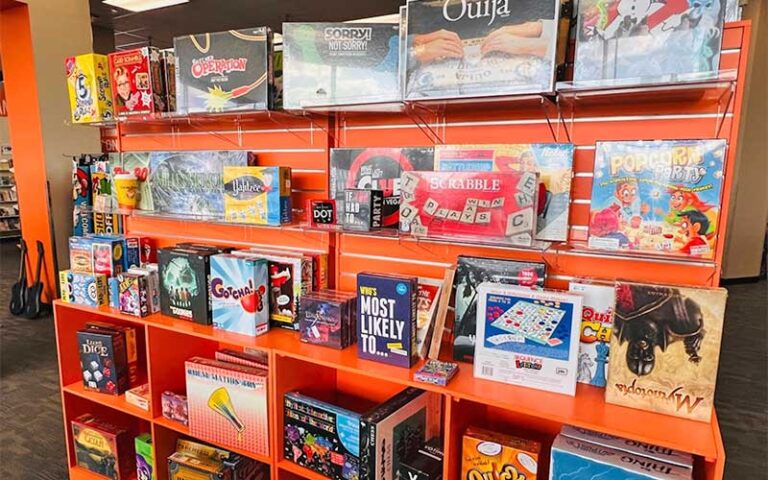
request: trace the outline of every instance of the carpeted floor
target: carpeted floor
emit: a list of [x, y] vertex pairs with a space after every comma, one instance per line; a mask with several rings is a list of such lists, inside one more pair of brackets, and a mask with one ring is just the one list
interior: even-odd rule
[[[15, 318], [7, 313], [10, 286], [15, 280], [18, 264], [18, 255], [12, 243], [0, 243], [0, 480], [62, 480], [66, 478], [66, 459], [60, 401], [54, 332], [51, 317], [32, 321]], [[730, 480], [768, 479], [768, 284], [763, 282], [730, 286], [727, 318], [722, 350], [716, 402], [727, 453], [726, 478]]]

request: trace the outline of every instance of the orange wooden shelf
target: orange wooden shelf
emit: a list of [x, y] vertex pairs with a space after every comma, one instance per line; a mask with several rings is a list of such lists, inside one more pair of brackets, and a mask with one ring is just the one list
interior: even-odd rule
[[286, 471], [299, 476], [302, 478], [309, 480], [327, 480], [328, 477], [326, 477], [306, 468], [284, 459], [277, 462], [277, 468]]
[[72, 394], [88, 400], [111, 408], [117, 410], [146, 421], [151, 421], [152, 419], [150, 412], [142, 410], [129, 403], [125, 400], [125, 393], [117, 396], [96, 392], [86, 389], [81, 382], [76, 382], [67, 385], [62, 388], [64, 392]]
[[[84, 468], [77, 466], [69, 466], [69, 476], [70, 480], [105, 480], [107, 477], [94, 473]], [[134, 475], [125, 480], [136, 480], [136, 476]]]
[[190, 435], [190, 431], [188, 426], [183, 424], [166, 418], [162, 416], [158, 416], [151, 421], [156, 425], [158, 425], [168, 429], [173, 430], [184, 435]]

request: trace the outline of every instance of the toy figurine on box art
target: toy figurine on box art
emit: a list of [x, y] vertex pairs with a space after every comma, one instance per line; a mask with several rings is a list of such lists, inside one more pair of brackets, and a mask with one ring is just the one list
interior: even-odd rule
[[291, 198], [291, 169], [287, 167], [235, 167], [225, 166], [223, 170], [224, 192], [224, 208], [225, 220], [233, 222], [275, 226], [290, 223], [292, 219]]
[[67, 58], [65, 63], [71, 110], [71, 118], [74, 123], [86, 123], [107, 121], [114, 120], [112, 92], [110, 87], [108, 57], [92, 53]]

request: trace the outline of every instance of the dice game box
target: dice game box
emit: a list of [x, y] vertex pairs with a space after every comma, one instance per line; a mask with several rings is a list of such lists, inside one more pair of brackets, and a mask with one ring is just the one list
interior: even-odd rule
[[125, 272], [118, 275], [117, 278], [118, 282], [119, 308], [122, 313], [139, 317], [144, 317], [150, 314], [150, 305], [149, 290], [147, 278], [143, 275], [138, 273]]
[[78, 331], [77, 335], [79, 356], [84, 386], [88, 389], [112, 395], [119, 395], [125, 392], [129, 387], [128, 359], [124, 333], [114, 330], [94, 328], [88, 328]]
[[223, 171], [224, 191], [224, 208], [225, 220], [233, 222], [275, 226], [290, 223], [292, 219], [291, 184], [291, 169], [287, 167], [236, 167], [226, 166]]
[[268, 284], [268, 268], [266, 259], [244, 258], [229, 254], [220, 254], [211, 257], [211, 269], [210, 292], [212, 304], [212, 319], [214, 328], [247, 335], [254, 336], [266, 333], [269, 328], [269, 308], [267, 292]]
[[210, 258], [213, 253], [191, 249], [171, 248], [163, 248], [158, 251], [159, 264], [161, 312], [166, 315], [193, 321], [205, 325], [210, 325], [212, 320], [209, 290], [210, 272]]
[[418, 357], [416, 343], [418, 278], [395, 275], [362, 272], [357, 275], [357, 293], [358, 297], [357, 314], [357, 326], [358, 356], [361, 358], [408, 368], [412, 366]]
[[110, 53], [108, 56], [115, 115], [119, 116], [152, 114], [167, 111], [164, 76], [160, 50], [154, 47], [144, 47], [137, 49]]
[[105, 422], [89, 414], [85, 414], [71, 421], [74, 450], [77, 466], [113, 480], [128, 480], [136, 475], [133, 444], [133, 438], [127, 429]]
[[400, 230], [421, 237], [441, 237], [454, 239], [458, 237], [490, 239], [517, 246], [531, 246], [535, 235], [538, 175], [532, 172], [404, 172], [401, 178]]
[[71, 111], [71, 118], [73, 123], [87, 123], [109, 121], [114, 119], [112, 92], [109, 78], [109, 64], [107, 56], [93, 53], [67, 57], [65, 64]]

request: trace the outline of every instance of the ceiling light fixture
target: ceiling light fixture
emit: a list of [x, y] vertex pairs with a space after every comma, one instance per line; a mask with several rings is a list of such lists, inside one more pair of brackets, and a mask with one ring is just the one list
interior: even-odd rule
[[104, 4], [119, 8], [133, 12], [141, 12], [189, 3], [189, 0], [102, 0]]

